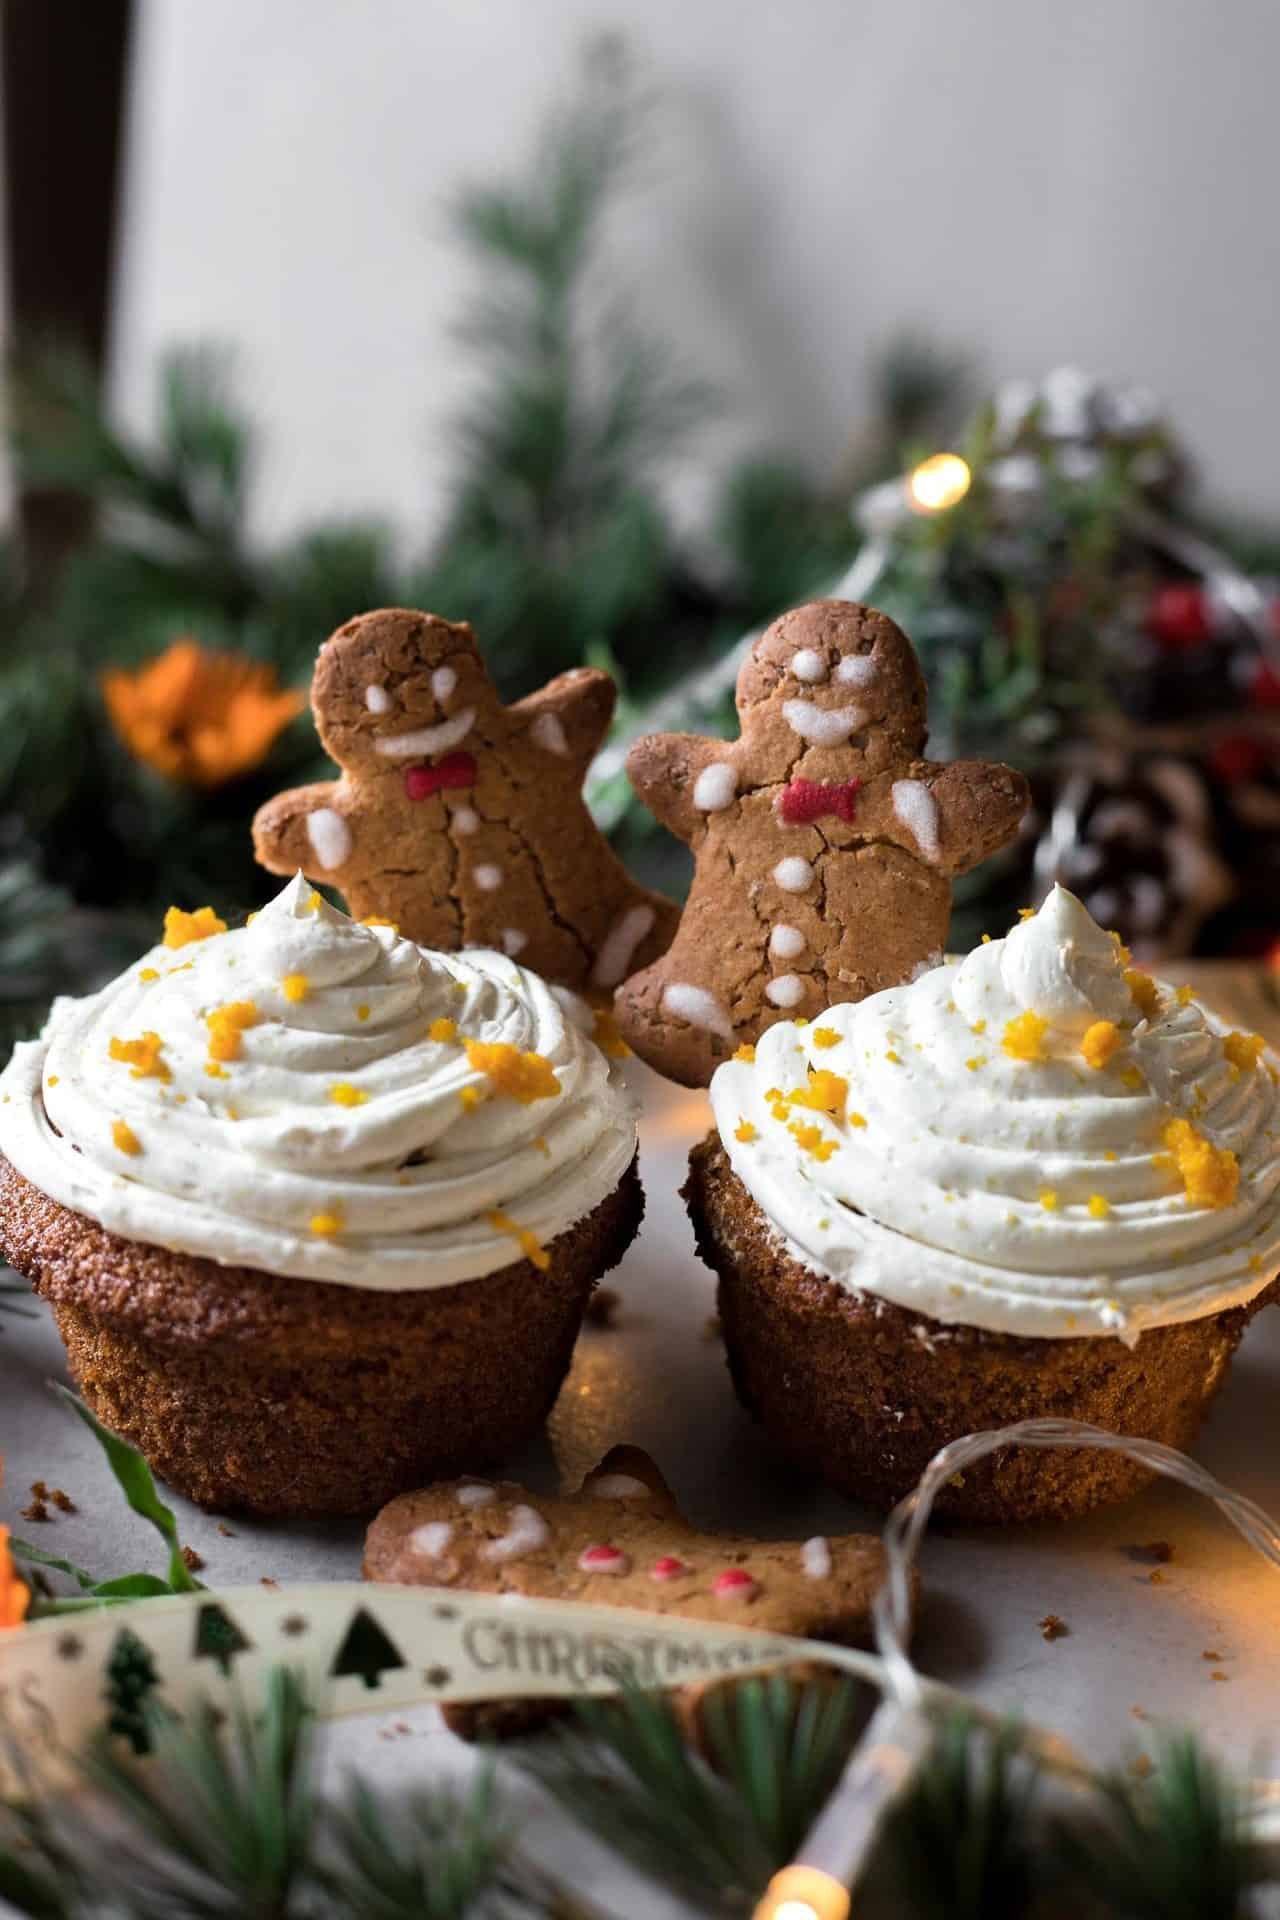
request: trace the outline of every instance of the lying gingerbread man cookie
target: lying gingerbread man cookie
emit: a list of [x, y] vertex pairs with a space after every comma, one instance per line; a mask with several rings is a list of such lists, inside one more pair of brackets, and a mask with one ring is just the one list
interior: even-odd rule
[[689, 735], [651, 735], [635, 742], [626, 765], [636, 791], [663, 824], [693, 848], [696, 864], [693, 886], [675, 939], [666, 954], [627, 980], [615, 1001], [619, 1024], [631, 1047], [659, 1071], [687, 1085], [705, 1085], [721, 1062], [780, 1018], [811, 1017], [830, 1004], [864, 998], [940, 958], [950, 918], [951, 877], [975, 866], [1013, 838], [1030, 796], [1024, 776], [1000, 764], [926, 761], [926, 692], [920, 667], [907, 639], [887, 617], [852, 602], [820, 601], [782, 615], [754, 645], [737, 678], [740, 737], [735, 743]]
[[382, 917], [419, 944], [441, 950], [483, 946], [505, 952], [551, 980], [578, 990], [613, 988], [631, 968], [657, 958], [672, 936], [678, 916], [674, 904], [634, 883], [595, 826], [582, 797], [582, 780], [612, 716], [616, 690], [607, 674], [590, 668], [567, 672], [511, 707], [500, 703], [468, 626], [398, 608], [355, 617], [335, 633], [320, 651], [312, 683], [312, 704], [322, 744], [343, 771], [339, 780], [284, 792], [265, 804], [254, 819], [255, 855], [270, 872], [288, 875], [301, 868], [310, 880], [339, 887], [356, 918]]
[[[793, 1543], [699, 1533], [685, 1521], [653, 1460], [636, 1448], [613, 1448], [573, 1497], [542, 1498], [513, 1483], [464, 1478], [395, 1498], [372, 1522], [366, 1540], [363, 1575], [374, 1581], [607, 1604], [851, 1644], [870, 1641], [872, 1600], [883, 1579], [886, 1558], [878, 1538], [859, 1534]], [[445, 1706], [446, 1722], [460, 1734], [526, 1731], [560, 1709], [557, 1702], [523, 1701]], [[690, 1721], [703, 1686], [680, 1688], [682, 1714]]]

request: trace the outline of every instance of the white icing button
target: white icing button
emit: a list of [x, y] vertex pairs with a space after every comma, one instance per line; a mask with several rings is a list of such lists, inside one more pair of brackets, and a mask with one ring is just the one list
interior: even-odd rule
[[813, 882], [814, 874], [812, 864], [802, 856], [787, 856], [778, 862], [771, 874], [775, 882], [783, 891], [797, 894], [807, 891]]
[[798, 698], [784, 702], [782, 712], [789, 726], [804, 740], [814, 745], [831, 746], [845, 741], [853, 731], [863, 723], [863, 710], [855, 706], [825, 708], [808, 699]]
[[477, 831], [480, 824], [480, 818], [476, 811], [467, 804], [453, 810], [450, 816], [451, 824], [458, 835], [470, 835]]
[[795, 959], [805, 950], [806, 942], [804, 934], [796, 927], [783, 923], [775, 926], [771, 933], [769, 941], [769, 952], [776, 957], [786, 959]]
[[496, 1490], [488, 1483], [477, 1482], [465, 1484], [459, 1488], [456, 1496], [459, 1504], [465, 1508], [472, 1508], [493, 1503], [497, 1497]]
[[441, 666], [431, 674], [431, 686], [434, 697], [442, 704], [447, 701], [456, 689], [457, 677], [455, 670], [447, 666]]
[[829, 1543], [825, 1537], [816, 1536], [804, 1542], [802, 1549], [802, 1562], [805, 1575], [812, 1579], [822, 1579], [831, 1575], [832, 1563]]
[[473, 876], [476, 886], [482, 890], [489, 892], [497, 890], [502, 885], [503, 873], [499, 866], [489, 863], [482, 863], [475, 868]]
[[383, 686], [371, 684], [365, 689], [365, 701], [367, 709], [372, 713], [381, 715], [389, 711], [392, 705], [391, 696]]
[[409, 1535], [409, 1544], [413, 1551], [428, 1559], [438, 1558], [447, 1548], [453, 1533], [453, 1525], [445, 1520], [422, 1524]]
[[803, 998], [805, 988], [804, 979], [793, 973], [786, 973], [770, 981], [765, 990], [767, 998], [775, 1005], [782, 1007], [793, 1007]]
[[720, 811], [731, 805], [736, 795], [738, 778], [736, 769], [729, 762], [716, 762], [704, 768], [698, 776], [694, 784], [692, 797], [695, 806], [706, 812]]
[[621, 1473], [608, 1473], [600, 1475], [590, 1483], [589, 1491], [595, 1498], [618, 1499], [645, 1495], [650, 1491], [642, 1481], [633, 1476]]
[[612, 925], [598, 950], [592, 972], [592, 983], [606, 987], [616, 986], [626, 975], [636, 949], [651, 930], [656, 920], [656, 910], [649, 905], [641, 904], [625, 910]]
[[791, 669], [797, 678], [806, 683], [814, 684], [825, 680], [827, 673], [826, 663], [822, 656], [814, 649], [804, 648], [796, 651], [791, 660]]
[[326, 870], [338, 868], [348, 860], [353, 849], [352, 831], [344, 817], [331, 808], [317, 808], [306, 816], [307, 837], [319, 863]]
[[520, 929], [509, 927], [502, 930], [502, 950], [510, 957], [514, 957], [519, 954], [528, 943], [528, 935]]
[[562, 721], [555, 712], [546, 712], [536, 716], [530, 728], [530, 738], [540, 747], [559, 756], [567, 756], [569, 749]]
[[929, 860], [937, 859], [940, 850], [939, 817], [936, 800], [926, 783], [916, 780], [902, 780], [894, 783], [891, 792], [894, 813], [901, 824], [913, 835], [921, 852]]
[[551, 1539], [549, 1524], [535, 1509], [526, 1505], [517, 1505], [512, 1509], [510, 1526], [504, 1535], [487, 1543], [481, 1557], [492, 1562], [503, 1562], [521, 1557], [542, 1547]]
[[716, 1033], [727, 1039], [732, 1037], [732, 1028], [725, 1011], [712, 993], [695, 985], [684, 983], [671, 983], [664, 988], [661, 1002], [663, 1009], [692, 1026]]
[[835, 679], [846, 685], [864, 687], [870, 684], [879, 669], [873, 653], [866, 654], [844, 656], [838, 663], [835, 669]]

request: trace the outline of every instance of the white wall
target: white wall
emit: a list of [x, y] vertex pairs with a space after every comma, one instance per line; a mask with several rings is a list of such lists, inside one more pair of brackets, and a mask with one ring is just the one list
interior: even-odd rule
[[440, 209], [455, 182], [518, 163], [547, 102], [567, 79], [581, 33], [597, 24], [623, 27], [664, 96], [650, 181], [628, 212], [622, 256], [645, 308], [737, 400], [736, 437], [763, 436], [828, 471], [858, 418], [867, 344], [912, 321], [980, 351], [991, 374], [1035, 374], [1064, 359], [1146, 382], [1169, 398], [1218, 495], [1280, 510], [1280, 388], [1274, 372], [1280, 257], [1275, 215], [1280, 8], [1273, 0], [606, 0], [142, 0], [115, 375], [125, 408], [145, 412], [148, 367], [161, 344], [209, 335], [238, 344], [247, 391], [268, 429], [258, 508], [263, 532], [336, 510], [385, 511], [412, 535], [430, 523], [449, 453], [440, 431], [466, 372], [450, 327], [466, 284]]

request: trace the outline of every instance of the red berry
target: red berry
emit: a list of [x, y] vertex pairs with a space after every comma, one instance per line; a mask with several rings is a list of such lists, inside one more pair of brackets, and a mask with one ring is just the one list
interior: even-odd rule
[[1191, 583], [1169, 583], [1158, 588], [1152, 597], [1147, 613], [1147, 629], [1162, 648], [1169, 652], [1194, 651], [1211, 636], [1212, 624], [1208, 600], [1202, 589]]
[[650, 1577], [655, 1580], [662, 1581], [679, 1578], [688, 1574], [690, 1570], [684, 1563], [674, 1556], [666, 1555], [656, 1559], [650, 1570]]

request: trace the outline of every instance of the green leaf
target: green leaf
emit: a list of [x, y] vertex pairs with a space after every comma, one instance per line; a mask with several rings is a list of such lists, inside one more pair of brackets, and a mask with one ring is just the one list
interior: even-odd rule
[[96, 1583], [93, 1575], [68, 1560], [49, 1553], [21, 1539], [11, 1538], [9, 1544], [14, 1555], [22, 1561], [60, 1571], [72, 1577], [83, 1590], [91, 1592], [95, 1589]]
[[132, 1510], [151, 1524], [169, 1547], [168, 1579], [167, 1590], [177, 1593], [203, 1590], [202, 1584], [195, 1579], [183, 1560], [175, 1516], [159, 1497], [149, 1466], [138, 1451], [103, 1425], [80, 1398], [66, 1388], [55, 1383], [54, 1391], [78, 1416], [98, 1440], [110, 1467]]

